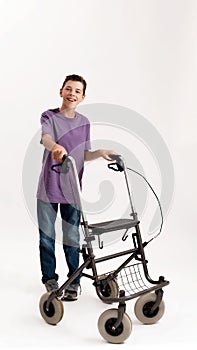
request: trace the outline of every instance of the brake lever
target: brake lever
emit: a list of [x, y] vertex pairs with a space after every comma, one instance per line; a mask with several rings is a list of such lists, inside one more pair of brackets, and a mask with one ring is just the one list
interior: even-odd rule
[[66, 171], [59, 171], [54, 168], [62, 166], [60, 167], [62, 167], [64, 163], [65, 159], [66, 161], [67, 156], [64, 154], [62, 158], [62, 162], [60, 163], [55, 164], [51, 166], [51, 170], [59, 174], [63, 172], [67, 172], [68, 170], [68, 168], [67, 163], [65, 169], [62, 169]]
[[[116, 171], [120, 171], [120, 172], [124, 171], [124, 164], [122, 160], [120, 155], [112, 154], [109, 155], [109, 156], [111, 159], [115, 161], [115, 163], [112, 163], [108, 164], [108, 168], [113, 170]], [[115, 165], [116, 167], [116, 168], [114, 167]]]

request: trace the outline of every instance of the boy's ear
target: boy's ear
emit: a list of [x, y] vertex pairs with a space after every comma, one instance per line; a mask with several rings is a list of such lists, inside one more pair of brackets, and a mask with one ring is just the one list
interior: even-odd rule
[[61, 98], [62, 96], [62, 88], [61, 88], [59, 93], [60, 95]]

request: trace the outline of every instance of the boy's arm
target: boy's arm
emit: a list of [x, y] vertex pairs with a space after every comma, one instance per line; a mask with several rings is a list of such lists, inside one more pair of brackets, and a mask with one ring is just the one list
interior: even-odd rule
[[44, 146], [47, 150], [52, 152], [52, 159], [57, 161], [60, 162], [62, 161], [62, 158], [64, 154], [68, 154], [67, 153], [66, 149], [62, 146], [54, 142], [51, 135], [49, 134], [44, 134], [42, 137], [42, 142]]
[[89, 161], [97, 159], [101, 157], [102, 157], [107, 160], [109, 161], [113, 161], [112, 160], [109, 156], [111, 154], [115, 154], [114, 151], [110, 150], [106, 150], [101, 149], [94, 151], [90, 151], [86, 150], [84, 153], [84, 159], [85, 161]]
[[44, 134], [42, 137], [42, 143], [47, 150], [50, 151], [51, 151], [53, 147], [56, 143], [53, 141], [52, 136], [48, 134]]

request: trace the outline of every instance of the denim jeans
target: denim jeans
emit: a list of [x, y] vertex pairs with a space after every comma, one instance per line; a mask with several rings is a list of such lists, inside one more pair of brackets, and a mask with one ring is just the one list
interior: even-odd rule
[[[55, 223], [57, 215], [58, 209], [58, 203], [47, 203], [37, 199], [37, 213], [39, 229], [40, 239], [39, 243], [40, 255], [40, 260], [42, 276], [42, 282], [45, 283], [49, 280], [52, 279], [58, 280], [58, 274], [55, 272], [56, 268], [55, 245]], [[69, 272], [68, 273], [68, 277], [70, 277], [74, 271], [78, 268], [79, 264], [79, 254], [78, 250], [79, 246], [79, 233], [80, 213], [79, 206], [74, 204], [63, 204], [59, 204], [62, 222], [63, 240], [63, 248]], [[72, 284], [77, 284], [80, 280], [80, 276], [76, 277]]]

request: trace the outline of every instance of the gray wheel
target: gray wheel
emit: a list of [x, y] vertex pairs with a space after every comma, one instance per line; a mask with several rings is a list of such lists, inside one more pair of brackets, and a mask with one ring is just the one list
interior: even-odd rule
[[98, 328], [101, 335], [106, 341], [116, 344], [124, 342], [130, 335], [132, 330], [132, 323], [130, 318], [127, 313], [124, 313], [122, 321], [120, 325], [114, 330], [113, 331], [113, 326], [115, 323], [117, 319], [118, 315], [118, 310], [116, 309], [111, 309], [104, 311], [100, 316], [98, 322]]
[[136, 316], [139, 321], [145, 324], [153, 324], [160, 320], [164, 313], [165, 309], [165, 305], [163, 301], [163, 299], [160, 304], [152, 314], [150, 312], [151, 308], [156, 300], [156, 294], [154, 293], [148, 293], [138, 298], [138, 299], [135, 304], [134, 311]]
[[56, 325], [62, 318], [64, 313], [64, 309], [62, 301], [56, 298], [53, 299], [49, 305], [49, 309], [47, 311], [46, 307], [47, 301], [50, 294], [49, 292], [44, 294], [43, 294], [40, 300], [39, 307], [41, 315], [46, 322], [52, 325]]
[[117, 298], [119, 295], [119, 287], [117, 282], [115, 279], [111, 280], [110, 280], [106, 285], [105, 280], [107, 277], [107, 275], [101, 275], [99, 278], [100, 282], [101, 280], [101, 285], [97, 287], [98, 291], [102, 294], [101, 295], [105, 297], [105, 300], [102, 301], [108, 304], [112, 303], [107, 299], [113, 298]]

